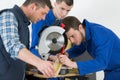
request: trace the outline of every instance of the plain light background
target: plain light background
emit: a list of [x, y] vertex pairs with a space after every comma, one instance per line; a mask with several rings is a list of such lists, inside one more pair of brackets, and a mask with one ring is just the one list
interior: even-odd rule
[[[76, 16], [82, 23], [83, 19], [86, 19], [92, 22], [95, 22], [101, 24], [105, 26], [113, 31], [120, 37], [120, 0], [74, 0], [74, 5], [72, 9], [68, 15]], [[25, 0], [1, 0], [0, 5], [0, 10], [5, 8], [9, 8], [14, 6], [14, 4], [16, 4], [20, 6]], [[103, 72], [101, 71], [99, 72], [97, 72], [97, 80], [103, 80]], [[52, 2], [52, 3], [56, 0], [51, 0]]]

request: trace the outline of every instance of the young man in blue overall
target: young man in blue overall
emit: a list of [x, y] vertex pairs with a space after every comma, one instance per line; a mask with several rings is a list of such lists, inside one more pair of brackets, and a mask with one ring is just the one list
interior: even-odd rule
[[19, 7], [16, 5], [11, 9], [7, 9], [0, 11], [0, 80], [24, 80], [25, 78], [25, 70], [26, 66], [25, 62], [30, 64], [36, 67], [43, 75], [47, 77], [51, 77], [54, 76], [54, 68], [50, 61], [44, 61], [39, 58], [31, 53], [28, 49], [29, 49], [29, 31], [28, 26], [30, 23], [30, 21], [34, 23], [38, 21], [39, 20], [45, 19], [46, 14], [48, 13], [49, 9], [48, 4], [51, 2], [48, 0], [25, 0], [25, 1], [21, 7]]
[[[103, 70], [105, 74], [104, 80], [120, 80], [120, 45], [120, 40], [116, 35], [115, 33], [114, 33], [109, 29], [99, 24], [87, 21], [85, 18], [83, 21], [83, 23], [82, 23], [76, 18], [72, 16], [68, 16], [62, 20], [62, 22], [65, 26], [65, 34], [66, 34], [68, 39], [73, 43], [73, 47], [69, 49], [66, 53], [66, 55], [59, 55], [59, 59], [61, 63], [68, 66], [72, 68], [78, 68], [79, 74], [82, 75], [83, 75], [99, 71]], [[85, 50], [86, 51], [94, 58], [92, 60], [82, 61], [74, 62], [69, 59], [70, 58], [76, 57], [82, 54]]]
[[[45, 20], [41, 20], [35, 24], [32, 24], [32, 39], [31, 44], [30, 51], [34, 53], [35, 55], [40, 57], [40, 55], [37, 49], [36, 50], [36, 46], [38, 46], [39, 40], [40, 37], [38, 35], [41, 30], [46, 26], [48, 26], [48, 27], [53, 25], [56, 21], [57, 20], [62, 21], [60, 20], [66, 17], [66, 16], [69, 12], [70, 10], [71, 12], [71, 9], [73, 6], [74, 1], [72, 0], [56, 0], [56, 3], [55, 1], [54, 6], [49, 12], [46, 16]], [[58, 25], [60, 24], [55, 24]]]
[[41, 31], [45, 26], [49, 26], [48, 27], [53, 25], [56, 21], [56, 20], [60, 20], [64, 18], [65, 16], [66, 18], [66, 16], [73, 6], [73, 0], [56, 0], [56, 2], [54, 4], [54, 8], [50, 10], [48, 14], [46, 16], [45, 20], [41, 20], [36, 23], [37, 24], [32, 24], [32, 39], [31, 44], [30, 51], [32, 51], [35, 55], [40, 57], [40, 53], [39, 55], [37, 48], [36, 50], [36, 46], [38, 46], [39, 40], [39, 35], [38, 37], [39, 31]]

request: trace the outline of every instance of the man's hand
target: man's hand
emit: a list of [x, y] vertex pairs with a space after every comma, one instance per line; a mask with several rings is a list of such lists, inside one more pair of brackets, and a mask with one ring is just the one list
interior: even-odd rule
[[53, 63], [49, 61], [44, 61], [42, 60], [38, 63], [37, 68], [45, 77], [50, 78], [48, 77], [53, 77], [55, 75], [54, 66], [53, 68]]
[[50, 55], [48, 59], [48, 60], [55, 61], [57, 60], [57, 55]]
[[[48, 59], [52, 61], [56, 61], [60, 54], [61, 56], [61, 53], [59, 53], [55, 54], [57, 55], [50, 55]], [[64, 55], [68, 56], [68, 53], [66, 52], [64, 52]]]
[[77, 68], [77, 66], [76, 62], [71, 61], [68, 57], [67, 55], [59, 55], [58, 58], [61, 63], [71, 68]]
[[29, 51], [25, 48], [24, 48], [20, 50], [18, 56], [18, 58], [25, 62], [34, 66], [46, 77], [48, 78], [49, 77], [53, 77], [55, 74], [53, 63], [49, 61], [46, 61], [42, 60], [38, 57], [34, 55]]

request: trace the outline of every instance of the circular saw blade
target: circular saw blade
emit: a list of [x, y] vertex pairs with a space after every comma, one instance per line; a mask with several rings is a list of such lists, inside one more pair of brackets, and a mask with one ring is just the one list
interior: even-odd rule
[[57, 32], [52, 32], [54, 33], [51, 33], [47, 36], [46, 43], [50, 49], [52, 51], [56, 51], [60, 50], [63, 45], [64, 45], [64, 40], [65, 42], [63, 35], [61, 35], [61, 34]]
[[43, 55], [47, 53], [54, 54], [55, 54], [60, 52], [62, 47], [67, 44], [67, 38], [64, 33], [66, 31], [64, 29], [58, 26], [52, 26], [47, 28], [42, 32], [41, 37], [39, 41], [38, 50], [41, 56], [42, 55]]

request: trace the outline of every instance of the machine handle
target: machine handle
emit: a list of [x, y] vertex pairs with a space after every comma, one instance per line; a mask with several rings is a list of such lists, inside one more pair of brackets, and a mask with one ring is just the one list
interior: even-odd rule
[[61, 52], [64, 56], [65, 50], [65, 44], [62, 48]]

